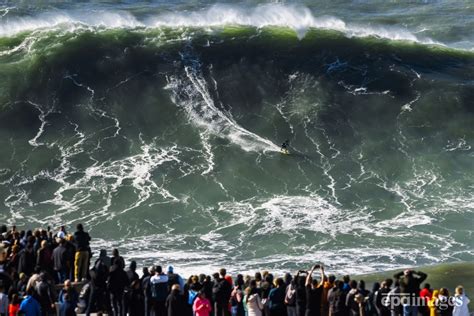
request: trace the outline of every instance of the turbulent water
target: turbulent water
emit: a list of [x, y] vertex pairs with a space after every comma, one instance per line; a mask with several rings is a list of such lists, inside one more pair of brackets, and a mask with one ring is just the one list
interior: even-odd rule
[[[473, 223], [474, 193], [474, 5], [463, 1], [437, 1], [415, 4], [356, 1], [331, 1], [318, 3], [198, 3], [193, 3], [101, 4], [4, 4], [0, 9], [0, 200], [0, 221], [25, 227], [72, 225], [81, 221], [94, 237], [93, 247], [118, 247], [126, 258], [145, 264], [172, 263], [181, 271], [209, 271], [224, 265], [234, 271], [252, 271], [259, 268], [289, 270], [321, 260], [334, 272], [366, 272], [410, 265], [474, 260]], [[291, 155], [282, 155], [278, 148], [286, 138], [290, 141]]]

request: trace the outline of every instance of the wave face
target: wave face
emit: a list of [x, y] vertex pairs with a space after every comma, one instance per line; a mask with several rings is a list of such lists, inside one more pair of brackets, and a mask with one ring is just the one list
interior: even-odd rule
[[[411, 265], [474, 259], [472, 234], [474, 203], [474, 54], [469, 51], [469, 39], [459, 48], [455, 39], [424, 35], [386, 23], [363, 25], [361, 13], [336, 18], [332, 7], [323, 9], [309, 6], [259, 4], [252, 7], [229, 5], [177, 7], [127, 8], [96, 7], [89, 12], [75, 8], [47, 8], [30, 13], [31, 7], [3, 7], [0, 12], [0, 189], [0, 219], [22, 227], [83, 223], [95, 237], [94, 247], [118, 247], [126, 257], [148, 265], [158, 260], [178, 266], [181, 271], [210, 271], [220, 266], [232, 266], [233, 270], [250, 271], [261, 268], [287, 270], [316, 261], [327, 262], [335, 272], [365, 272]], [[289, 138], [292, 155], [280, 155], [279, 144]], [[382, 21], [377, 12], [365, 19]], [[393, 10], [392, 20], [404, 14]]]

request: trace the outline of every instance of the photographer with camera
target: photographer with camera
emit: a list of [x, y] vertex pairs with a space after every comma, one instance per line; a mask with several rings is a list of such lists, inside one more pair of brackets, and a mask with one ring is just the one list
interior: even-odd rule
[[[306, 288], [306, 311], [305, 316], [321, 316], [321, 306], [323, 290], [324, 279], [325, 277], [324, 272], [324, 268], [322, 265], [316, 264], [308, 273], [305, 284]], [[321, 279], [319, 282], [315, 279], [313, 279], [312, 275], [314, 271], [319, 268], [320, 269]]]

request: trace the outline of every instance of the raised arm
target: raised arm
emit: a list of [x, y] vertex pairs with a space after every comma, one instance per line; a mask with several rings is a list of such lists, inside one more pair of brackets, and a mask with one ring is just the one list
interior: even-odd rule
[[395, 275], [394, 273], [394, 278], [397, 279], [398, 279], [405, 273], [402, 271], [397, 273]]
[[319, 286], [323, 286], [324, 285], [324, 281], [325, 277], [324, 268], [322, 264], [320, 268], [321, 280]]
[[420, 282], [420, 283], [424, 281], [427, 277], [427, 274], [423, 272], [419, 271], [416, 272], [416, 273], [418, 276], [418, 282]]
[[307, 286], [310, 286], [312, 282], [312, 275], [317, 266], [317, 265], [313, 266], [312, 269], [308, 272], [308, 276], [307, 274], [305, 285]]

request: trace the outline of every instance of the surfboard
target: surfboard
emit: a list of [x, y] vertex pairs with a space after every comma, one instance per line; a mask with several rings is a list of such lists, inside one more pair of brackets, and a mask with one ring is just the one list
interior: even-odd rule
[[281, 149], [281, 153], [287, 155], [291, 154], [290, 153], [288, 149]]

